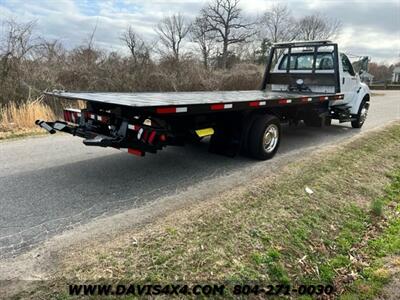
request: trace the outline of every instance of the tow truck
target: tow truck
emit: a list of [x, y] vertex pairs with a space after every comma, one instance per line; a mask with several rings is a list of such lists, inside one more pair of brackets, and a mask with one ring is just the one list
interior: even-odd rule
[[78, 100], [86, 101], [86, 108], [81, 110], [71, 109], [64, 109], [64, 120], [50, 121], [37, 120], [36, 124], [52, 134], [58, 131], [64, 132], [84, 138], [83, 143], [88, 146], [113, 147], [142, 157], [147, 153], [154, 153], [170, 145], [180, 146], [210, 135], [209, 152], [230, 156], [234, 156], [240, 153], [261, 160], [271, 159], [277, 151], [281, 140], [281, 123], [297, 124], [302, 120], [307, 126], [321, 127], [330, 126], [332, 120], [339, 120], [340, 123], [349, 122], [353, 128], [361, 128], [366, 119], [370, 103], [370, 92], [367, 85], [361, 83], [359, 76], [355, 73], [350, 61], [345, 54], [339, 52], [337, 43], [325, 41], [304, 41], [276, 43], [271, 48], [260, 90], [243, 91], [152, 92], [138, 92], [134, 93], [59, 91], [44, 93], [57, 99]]

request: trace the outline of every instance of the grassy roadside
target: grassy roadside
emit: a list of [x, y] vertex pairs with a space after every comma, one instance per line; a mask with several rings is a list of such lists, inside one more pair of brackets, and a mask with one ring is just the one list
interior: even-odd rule
[[23, 129], [25, 130], [8, 131], [0, 132], [0, 142], [3, 141], [12, 139], [16, 139], [21, 138], [35, 136], [39, 136], [47, 134], [47, 132], [41, 129]]
[[395, 124], [385, 129], [365, 135], [342, 146], [315, 154], [311, 157], [289, 165], [278, 173], [251, 183], [244, 188], [235, 188], [215, 198], [188, 209], [182, 209], [144, 228], [120, 234], [110, 241], [94, 241], [83, 248], [72, 249], [62, 257], [58, 266], [59, 270], [50, 283], [39, 287], [27, 297], [41, 298], [67, 298], [65, 282], [143, 282], [160, 283], [183, 282], [268, 283], [281, 283], [295, 285], [312, 283], [333, 284], [339, 294], [348, 299], [371, 298], [380, 293], [382, 286], [390, 281], [400, 269], [400, 225], [399, 221], [400, 187], [400, 124]]
[[22, 137], [33, 135], [37, 135], [42, 132], [35, 124], [36, 119], [41, 119], [50, 120], [55, 118], [55, 114], [49, 106], [43, 102], [44, 96], [38, 98], [33, 100], [31, 99], [23, 103], [18, 105], [14, 101], [8, 104], [0, 107], [0, 140]]
[[17, 105], [15, 102], [11, 102], [6, 105], [0, 106], [0, 141], [10, 139], [21, 138], [29, 136], [46, 135], [46, 131], [38, 127], [35, 123], [36, 120], [54, 120], [60, 118], [60, 113], [62, 116], [62, 109], [65, 107], [71, 107], [84, 108], [86, 104], [82, 101], [58, 101], [54, 108], [50, 106], [44, 101], [44, 97], [43, 95], [35, 99], [28, 99], [27, 101]]

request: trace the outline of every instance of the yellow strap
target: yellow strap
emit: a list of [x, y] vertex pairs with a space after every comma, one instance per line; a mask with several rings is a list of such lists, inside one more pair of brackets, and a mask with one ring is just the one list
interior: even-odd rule
[[198, 136], [200, 137], [209, 136], [214, 134], [214, 129], [212, 128], [205, 128], [203, 129], [199, 129], [195, 131]]

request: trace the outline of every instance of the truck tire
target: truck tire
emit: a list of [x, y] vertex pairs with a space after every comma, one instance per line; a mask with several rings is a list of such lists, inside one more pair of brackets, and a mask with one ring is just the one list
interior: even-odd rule
[[263, 115], [256, 118], [253, 123], [249, 133], [248, 144], [248, 152], [250, 156], [256, 159], [262, 160], [266, 160], [271, 158], [274, 156], [278, 149], [280, 142], [281, 131], [279, 119], [275, 116], [271, 115]]
[[354, 117], [357, 118], [353, 121], [351, 121], [351, 124], [353, 128], [361, 128], [363, 125], [366, 119], [368, 112], [369, 107], [369, 103], [365, 100], [363, 100], [360, 105], [357, 115]]

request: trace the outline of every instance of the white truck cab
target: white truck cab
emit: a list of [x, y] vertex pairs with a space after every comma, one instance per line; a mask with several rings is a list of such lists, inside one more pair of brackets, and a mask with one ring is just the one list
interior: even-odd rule
[[[270, 73], [291, 76], [295, 80], [298, 73], [298, 82], [303, 86], [304, 90], [298, 90], [298, 92], [327, 93], [340, 93], [344, 95], [343, 100], [335, 101], [330, 101], [331, 112], [330, 119], [337, 119], [341, 122], [351, 121], [354, 128], [360, 128], [364, 122], [368, 112], [370, 96], [370, 91], [367, 85], [361, 82], [359, 75], [355, 72], [351, 63], [347, 56], [343, 53], [337, 51], [337, 45], [329, 41], [316, 41], [321, 45], [318, 47], [314, 47], [315, 41], [313, 41], [313, 47], [309, 46], [310, 42], [291, 42], [298, 45], [303, 43], [305, 47], [288, 49], [281, 51], [280, 55]], [[277, 92], [296, 91], [297, 83], [294, 87], [289, 81], [288, 84], [271, 84], [271, 90]], [[321, 79], [324, 75], [330, 74], [336, 78], [336, 85], [331, 82], [323, 83]], [[314, 79], [309, 81], [305, 86], [303, 83], [303, 75], [314, 75]], [[290, 56], [290, 63], [287, 62]]]
[[341, 92], [344, 93], [344, 99], [342, 102], [334, 103], [337, 105], [346, 104], [350, 106], [350, 111], [353, 115], [357, 114], [361, 103], [364, 98], [367, 97], [369, 102], [370, 96], [370, 92], [369, 88], [366, 84], [362, 83], [360, 79], [359, 74], [356, 74], [350, 61], [344, 53], [340, 53], [339, 57], [340, 59], [339, 68], [340, 80], [340, 84]]

